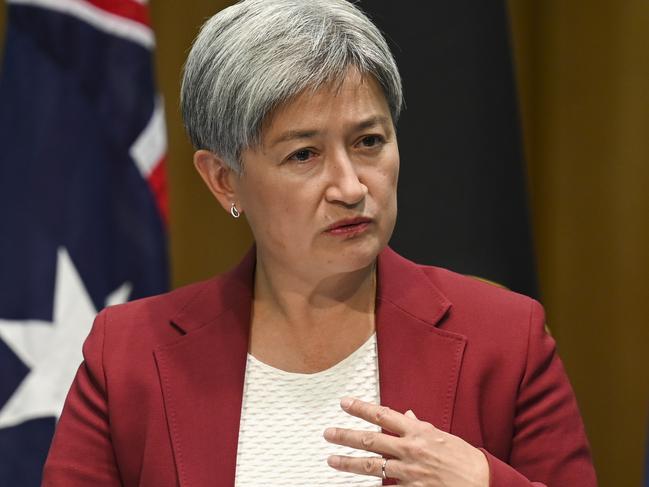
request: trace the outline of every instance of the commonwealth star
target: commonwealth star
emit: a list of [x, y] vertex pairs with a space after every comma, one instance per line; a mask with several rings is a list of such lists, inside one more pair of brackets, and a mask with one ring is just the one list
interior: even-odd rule
[[[94, 318], [97, 312], [68, 253], [63, 247], [58, 250], [52, 322], [38, 321], [10, 321], [0, 319], [0, 336], [17, 356], [31, 369], [10, 398], [0, 410], [0, 429], [17, 425], [25, 421], [42, 417], [60, 417], [64, 401], [77, 369], [82, 360], [82, 344], [89, 332]], [[127, 301], [132, 286], [128, 283], [124, 283], [106, 299], [106, 306]]]

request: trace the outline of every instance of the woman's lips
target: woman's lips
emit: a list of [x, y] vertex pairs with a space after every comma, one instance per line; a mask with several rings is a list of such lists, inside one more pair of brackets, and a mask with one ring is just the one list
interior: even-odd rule
[[369, 227], [372, 222], [372, 220], [368, 218], [354, 218], [356, 219], [341, 220], [330, 226], [326, 231], [326, 234], [340, 236], [353, 236], [364, 232]]

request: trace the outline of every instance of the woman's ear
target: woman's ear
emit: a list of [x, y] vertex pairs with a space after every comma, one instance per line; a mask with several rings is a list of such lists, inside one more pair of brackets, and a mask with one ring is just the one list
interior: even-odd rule
[[211, 152], [206, 150], [197, 150], [193, 156], [194, 166], [212, 193], [226, 211], [230, 213], [233, 202], [241, 212], [240, 203], [237, 197], [237, 186], [236, 182], [238, 175], [225, 162], [222, 158]]

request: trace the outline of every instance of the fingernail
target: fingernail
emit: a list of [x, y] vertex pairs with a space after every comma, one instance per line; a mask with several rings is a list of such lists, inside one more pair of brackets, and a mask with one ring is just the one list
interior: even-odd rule
[[329, 456], [327, 460], [328, 465], [332, 467], [338, 467], [340, 464], [340, 458], [337, 456]]
[[334, 428], [328, 428], [324, 431], [323, 435], [325, 439], [330, 440], [333, 438], [334, 434]]
[[352, 404], [353, 403], [353, 399], [349, 397], [346, 397], [342, 399], [340, 403], [342, 408], [345, 409], [349, 408]]

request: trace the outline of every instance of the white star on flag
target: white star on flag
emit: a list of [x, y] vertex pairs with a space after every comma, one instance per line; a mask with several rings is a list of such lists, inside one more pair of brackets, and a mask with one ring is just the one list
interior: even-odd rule
[[[68, 391], [79, 365], [82, 361], [82, 344], [89, 332], [94, 318], [97, 312], [68, 253], [63, 247], [58, 250], [52, 322], [34, 320], [24, 321], [10, 321], [0, 319], [0, 336], [17, 356], [31, 369], [11, 397], [0, 410], [0, 429], [17, 425], [25, 421], [42, 417], [59, 417]], [[125, 283], [107, 297], [106, 306], [126, 302], [131, 290], [130, 283]]]

